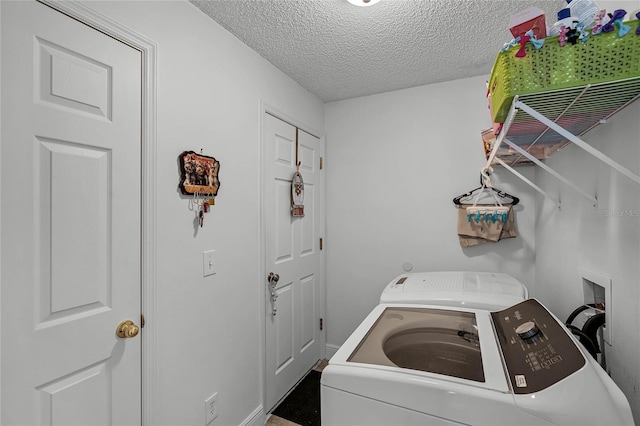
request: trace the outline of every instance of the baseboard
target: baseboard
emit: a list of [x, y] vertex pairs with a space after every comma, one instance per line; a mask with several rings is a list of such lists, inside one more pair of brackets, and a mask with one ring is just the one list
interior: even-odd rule
[[266, 415], [263, 406], [259, 405], [241, 424], [241, 426], [263, 426], [266, 422]]
[[340, 347], [340, 346], [328, 344], [325, 345], [326, 354], [326, 358], [330, 360], [333, 355], [337, 352]]

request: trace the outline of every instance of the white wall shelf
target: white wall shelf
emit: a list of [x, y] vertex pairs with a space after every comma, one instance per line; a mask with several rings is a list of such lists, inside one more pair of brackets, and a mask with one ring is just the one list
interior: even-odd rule
[[492, 146], [487, 162], [487, 167], [498, 164], [512, 171], [514, 166], [533, 165], [539, 166], [593, 202], [597, 207], [597, 199], [541, 162], [569, 144], [573, 143], [638, 184], [640, 184], [640, 176], [631, 171], [585, 142], [580, 137], [596, 127], [607, 122], [615, 114], [640, 98], [640, 76], [631, 78], [602, 83], [516, 96], [513, 99], [509, 113], [501, 130]]

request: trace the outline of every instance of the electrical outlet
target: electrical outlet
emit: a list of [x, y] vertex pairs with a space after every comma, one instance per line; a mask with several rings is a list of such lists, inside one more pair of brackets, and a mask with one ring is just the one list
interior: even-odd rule
[[215, 250], [209, 250], [211, 251], [207, 251], [203, 252], [203, 274], [205, 277], [211, 275], [215, 274], [214, 265], [214, 256]]
[[205, 425], [209, 425], [218, 415], [218, 409], [217, 392], [206, 399], [205, 403], [205, 407], [206, 421]]

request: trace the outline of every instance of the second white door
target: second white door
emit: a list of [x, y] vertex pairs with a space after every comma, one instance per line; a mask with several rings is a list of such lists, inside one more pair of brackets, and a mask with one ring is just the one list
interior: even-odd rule
[[135, 327], [130, 325], [128, 338], [116, 336], [116, 328], [124, 319], [140, 324], [141, 272], [141, 52], [82, 23], [35, 1], [1, 2], [2, 34], [2, 230], [1, 268], [2, 298], [2, 425], [141, 425], [141, 336], [134, 337]]
[[[267, 113], [265, 119], [265, 178], [266, 182], [265, 203], [266, 237], [265, 262], [268, 275], [264, 277], [266, 316], [265, 344], [266, 350], [266, 407], [269, 412], [321, 357], [322, 343], [321, 316], [323, 300], [323, 258], [321, 247], [323, 220], [324, 181], [320, 167], [323, 147], [322, 140], [303, 131]], [[304, 217], [294, 217], [291, 212], [292, 180], [298, 163], [304, 186]], [[268, 274], [279, 278], [270, 289]]]

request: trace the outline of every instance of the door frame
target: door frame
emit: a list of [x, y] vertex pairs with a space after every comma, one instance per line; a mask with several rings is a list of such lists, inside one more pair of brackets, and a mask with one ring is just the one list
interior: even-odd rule
[[[142, 341], [142, 424], [147, 425], [159, 424], [157, 413], [158, 398], [156, 373], [157, 369], [156, 345], [157, 341], [156, 316], [157, 247], [156, 234], [157, 225], [156, 216], [156, 184], [157, 166], [156, 159], [157, 121], [156, 117], [157, 105], [157, 79], [156, 72], [157, 45], [149, 39], [99, 13], [79, 1], [35, 0], [40, 3], [81, 22], [139, 51], [142, 58], [142, 92], [141, 141], [142, 145], [141, 160], [142, 197], [141, 204], [141, 258], [142, 262], [141, 275], [141, 309], [146, 321], [141, 337]], [[3, 403], [0, 398], [0, 412]]]
[[[262, 412], [266, 415], [266, 368], [266, 314], [265, 293], [267, 272], [266, 259], [267, 226], [266, 221], [265, 201], [267, 180], [266, 171], [266, 125], [265, 114], [269, 114], [283, 121], [320, 139], [323, 147], [325, 143], [325, 139], [321, 132], [302, 123], [297, 119], [285, 113], [281, 110], [261, 99], [260, 110], [260, 221], [259, 227], [260, 239], [260, 261], [259, 275], [257, 279], [260, 311], [259, 326], [261, 331], [259, 344], [260, 360], [260, 382]], [[320, 251], [321, 257], [320, 273], [321, 277], [320, 317], [325, 319], [326, 281], [326, 257], [324, 251]], [[324, 175], [322, 175], [323, 185], [323, 192], [321, 196], [321, 234], [323, 238], [325, 233], [325, 212]], [[324, 328], [320, 334], [320, 356], [322, 360], [326, 355], [326, 332]]]

